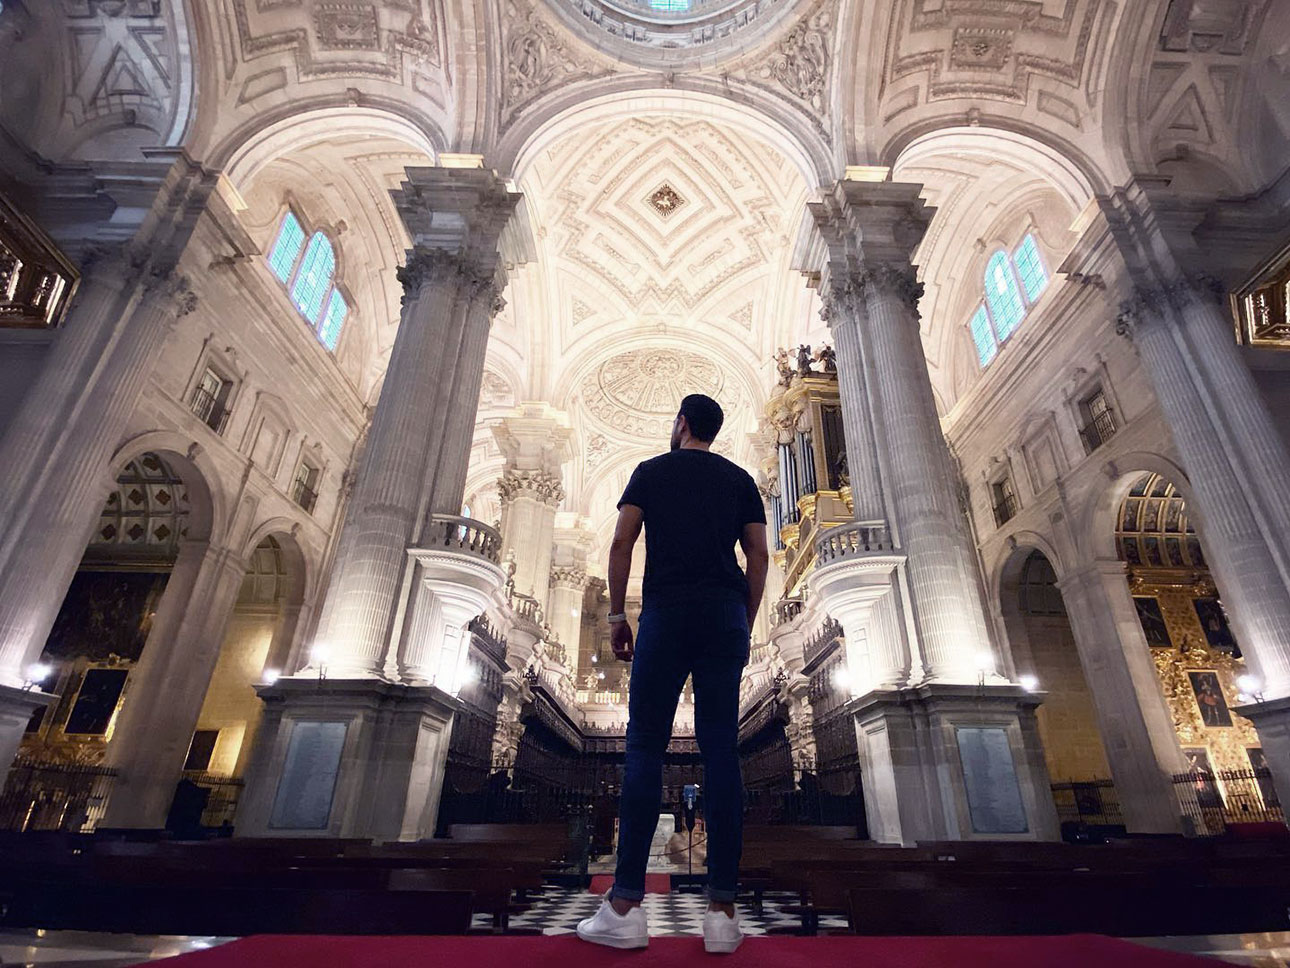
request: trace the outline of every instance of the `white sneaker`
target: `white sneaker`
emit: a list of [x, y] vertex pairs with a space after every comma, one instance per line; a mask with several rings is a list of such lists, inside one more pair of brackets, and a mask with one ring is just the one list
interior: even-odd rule
[[745, 936], [741, 930], [738, 909], [732, 918], [721, 911], [708, 910], [705, 914], [703, 922], [703, 931], [705, 951], [709, 953], [730, 953], [735, 951], [741, 944]]
[[634, 906], [624, 915], [620, 915], [613, 909], [607, 895], [596, 914], [579, 922], [576, 929], [577, 936], [586, 941], [621, 949], [633, 949], [647, 947], [649, 940], [646, 917], [642, 906]]

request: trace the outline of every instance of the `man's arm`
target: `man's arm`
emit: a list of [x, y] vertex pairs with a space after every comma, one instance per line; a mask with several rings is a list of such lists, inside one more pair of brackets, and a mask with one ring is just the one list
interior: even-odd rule
[[749, 588], [747, 606], [748, 625], [751, 629], [763, 596], [769, 561], [769, 555], [767, 543], [767, 529], [764, 523], [757, 522], [745, 524], [740, 540], [740, 544], [746, 559], [746, 574]]
[[[624, 614], [627, 584], [634, 546], [642, 530], [643, 512], [640, 507], [630, 504], [621, 504], [609, 552], [608, 573], [608, 587], [610, 599], [610, 614]], [[611, 646], [618, 659], [631, 660], [634, 650], [633, 636], [630, 626], [624, 621], [611, 623]]]

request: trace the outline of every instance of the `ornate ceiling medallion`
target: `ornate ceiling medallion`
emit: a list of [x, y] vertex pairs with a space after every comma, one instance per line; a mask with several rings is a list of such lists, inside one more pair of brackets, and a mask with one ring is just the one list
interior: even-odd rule
[[[709, 358], [688, 351], [669, 349], [637, 349], [612, 357], [582, 381], [581, 392], [588, 410], [606, 426], [627, 436], [650, 438], [666, 437], [680, 400], [688, 393], [702, 392], [721, 400], [729, 395], [723, 392], [723, 380], [719, 365]], [[725, 399], [722, 404], [729, 407], [733, 402]]]
[[665, 182], [646, 198], [647, 203], [662, 217], [666, 219], [686, 204], [686, 201], [669, 183]]

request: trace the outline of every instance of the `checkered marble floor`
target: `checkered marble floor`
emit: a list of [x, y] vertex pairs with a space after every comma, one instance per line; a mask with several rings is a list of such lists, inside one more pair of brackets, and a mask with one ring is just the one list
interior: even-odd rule
[[[602, 897], [583, 890], [548, 886], [542, 896], [534, 899], [531, 908], [523, 914], [511, 917], [510, 923], [513, 928], [540, 928], [545, 936], [572, 933], [580, 920], [595, 913]], [[703, 916], [707, 906], [707, 899], [700, 893], [679, 893], [674, 891], [668, 895], [648, 894], [643, 902], [651, 936], [696, 936], [701, 934]], [[795, 896], [767, 894], [762, 914], [754, 914], [747, 905], [739, 905], [744, 932], [749, 935], [762, 935], [773, 925], [793, 926], [801, 923], [799, 917], [780, 913], [779, 905], [796, 903]], [[820, 919], [820, 929], [848, 927], [845, 918], [825, 917]], [[476, 915], [476, 927], [487, 927], [491, 922], [488, 917]]]

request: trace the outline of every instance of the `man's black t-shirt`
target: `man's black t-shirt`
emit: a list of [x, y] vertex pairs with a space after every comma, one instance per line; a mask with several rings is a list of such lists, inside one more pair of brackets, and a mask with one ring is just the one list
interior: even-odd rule
[[678, 449], [638, 464], [619, 502], [642, 508], [646, 542], [646, 560], [643, 588], [644, 604], [666, 604], [726, 597], [746, 601], [749, 585], [734, 556], [734, 547], [747, 523], [766, 523], [763, 501], [750, 474], [720, 455], [697, 449]]

